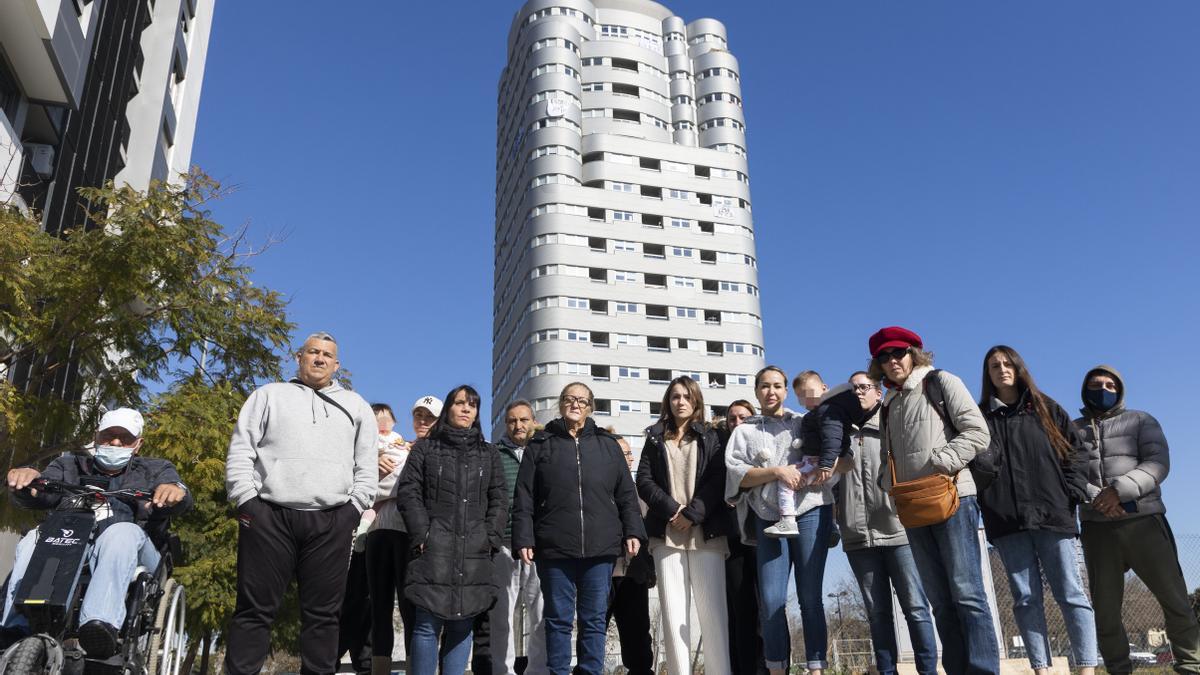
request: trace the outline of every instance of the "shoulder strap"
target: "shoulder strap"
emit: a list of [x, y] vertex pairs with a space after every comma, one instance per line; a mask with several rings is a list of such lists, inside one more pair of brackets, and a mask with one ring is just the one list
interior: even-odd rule
[[317, 396], [327, 403], [332, 405], [346, 415], [352, 426], [356, 424], [353, 415], [344, 407], [331, 397], [316, 389], [313, 390]]
[[945, 395], [940, 378], [941, 369], [934, 369], [927, 374], [922, 383], [923, 393], [940, 418], [956, 435], [959, 431], [948, 413], [946, 404]]

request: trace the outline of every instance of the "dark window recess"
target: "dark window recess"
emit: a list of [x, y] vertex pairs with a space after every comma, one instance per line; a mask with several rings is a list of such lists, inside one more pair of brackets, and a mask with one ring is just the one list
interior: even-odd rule
[[588, 217], [593, 220], [604, 220], [606, 216], [605, 209], [601, 208], [589, 207], [588, 210]]
[[649, 369], [648, 374], [648, 378], [651, 383], [666, 383], [671, 381], [671, 371], [668, 369]]
[[636, 72], [639, 70], [639, 65], [636, 60], [620, 58], [612, 58], [611, 68], [629, 70]]
[[649, 287], [666, 287], [666, 276], [659, 274], [647, 274], [644, 275], [645, 285]]
[[661, 228], [663, 227], [663, 221], [662, 216], [658, 215], [642, 214], [642, 224], [645, 226]]
[[708, 383], [710, 387], [723, 388], [726, 386], [726, 375], [723, 373], [708, 373]]
[[682, 349], [689, 349], [689, 339], [683, 338], [679, 338], [676, 340], [677, 348]]
[[647, 336], [647, 348], [652, 351], [670, 351], [670, 339], [666, 337]]
[[613, 118], [619, 120], [631, 121], [636, 122], [640, 122], [640, 113], [636, 111], [623, 109], [613, 109]]
[[708, 250], [700, 250], [700, 258], [701, 262], [712, 263], [716, 263], [716, 252]]
[[593, 250], [605, 251], [607, 250], [606, 239], [598, 237], [589, 237], [588, 242], [589, 248]]
[[589, 278], [594, 281], [598, 281], [607, 282], [607, 270], [602, 268], [589, 268]]
[[699, 229], [702, 233], [711, 234], [715, 233], [715, 228], [714, 223], [705, 221], [698, 221]]
[[706, 350], [708, 354], [716, 354], [718, 355], [723, 354], [723, 343], [719, 341], [706, 341]]
[[714, 419], [725, 418], [728, 412], [728, 406], [712, 406], [711, 408], [713, 412]]
[[647, 244], [643, 244], [643, 250], [644, 256], [661, 258], [665, 257], [665, 249], [664, 245], [654, 244]]
[[708, 178], [710, 177], [710, 168], [705, 166], [700, 166], [698, 165], [694, 167], [694, 172], [697, 177]]
[[609, 342], [609, 333], [603, 332], [592, 331], [590, 335], [590, 341], [593, 345], [602, 346], [608, 346]]
[[610, 377], [610, 367], [606, 365], [593, 364], [591, 367], [591, 376], [597, 379], [608, 380]]
[[594, 407], [594, 414], [607, 415], [611, 414], [611, 403], [609, 399], [594, 399], [593, 403]]
[[702, 291], [707, 292], [717, 293], [719, 290], [719, 283], [717, 280], [703, 279], [702, 282]]
[[[619, 83], [613, 83], [610, 88], [614, 94], [620, 94], [638, 97], [640, 94], [639, 86], [635, 85]], [[632, 62], [634, 63], [632, 70], [637, 70], [636, 62]]]
[[661, 402], [652, 401], [649, 405], [649, 411], [652, 416], [657, 416], [661, 415], [662, 407]]
[[706, 323], [711, 324], [721, 324], [721, 319], [720, 312], [713, 310], [704, 310], [704, 319]]
[[647, 186], [643, 185], [640, 190], [642, 197], [649, 197], [658, 199], [662, 199], [662, 187]]
[[583, 185], [584, 187], [593, 188], [603, 189], [604, 185], [604, 180], [592, 180], [584, 183]]
[[8, 68], [6, 60], [0, 58], [0, 108], [6, 115], [11, 120], [15, 117], [17, 105], [20, 97], [20, 91], [16, 83], [16, 80]]
[[583, 155], [582, 162], [584, 164], [603, 160], [604, 152], [592, 152]]
[[703, 193], [697, 193], [700, 204], [712, 206], [712, 195]]
[[666, 319], [669, 315], [667, 306], [646, 304], [646, 313], [649, 318], [659, 318]]
[[608, 310], [608, 301], [600, 299], [589, 299], [589, 307], [592, 312], [597, 313], [607, 314]]
[[640, 168], [649, 170], [660, 171], [661, 167], [660, 160], [648, 158], [640, 158], [639, 162]]

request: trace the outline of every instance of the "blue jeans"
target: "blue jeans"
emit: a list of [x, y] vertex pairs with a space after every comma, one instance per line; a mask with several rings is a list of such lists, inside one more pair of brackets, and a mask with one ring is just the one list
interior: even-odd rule
[[942, 660], [947, 675], [999, 672], [999, 649], [982, 576], [980, 543], [978, 539], [979, 509], [975, 496], [961, 497], [959, 508], [946, 522], [929, 526], [906, 529], [913, 556], [918, 568], [926, 595], [930, 603], [943, 649]]
[[920, 675], [935, 675], [937, 667], [937, 647], [932, 618], [911, 550], [908, 545], [861, 549], [847, 552], [847, 558], [860, 587], [869, 624], [878, 672], [882, 675], [895, 674], [898, 661], [898, 648], [896, 643], [891, 590], [894, 587], [905, 616], [912, 642], [917, 670]]
[[578, 614], [579, 632], [577, 646], [578, 670], [585, 675], [598, 675], [603, 672], [606, 630], [606, 614], [614, 559], [607, 557], [576, 559], [544, 559], [536, 561], [543, 599], [543, 619], [546, 635], [547, 668], [552, 675], [568, 675], [571, 671], [571, 638], [574, 621]]
[[757, 534], [757, 563], [759, 579], [760, 609], [765, 662], [769, 669], [786, 669], [790, 645], [790, 636], [786, 614], [788, 574], [793, 572], [802, 617], [806, 667], [810, 669], [826, 669], [827, 628], [823, 602], [823, 576], [833, 524], [832, 504], [811, 509], [797, 517], [799, 536], [779, 539], [769, 538], [762, 531], [773, 523], [756, 517], [755, 530]]
[[421, 606], [416, 606], [414, 612], [414, 623], [411, 646], [411, 674], [416, 675], [437, 675], [439, 663], [439, 635], [446, 644], [445, 653], [441, 665], [441, 674], [446, 675], [462, 675], [466, 669], [472, 646], [472, 632], [474, 617], [452, 620], [439, 618]]
[[[111, 524], [98, 536], [88, 554], [87, 560], [91, 571], [91, 578], [81, 605], [79, 621], [80, 626], [92, 620], [100, 620], [120, 630], [126, 614], [126, 597], [138, 564], [151, 571], [156, 570], [161, 557], [142, 528], [130, 521]], [[40, 528], [36, 528], [25, 535], [17, 545], [14, 565], [7, 590], [2, 625], [7, 628], [29, 631], [28, 620], [18, 612], [13, 611], [13, 603], [19, 584], [25, 573], [33, 553]]]
[[1019, 532], [1002, 537], [993, 542], [1003, 560], [1014, 601], [1014, 615], [1022, 635], [1032, 669], [1051, 668], [1051, 650], [1044, 610], [1042, 579], [1044, 574], [1063, 616], [1071, 643], [1075, 667], [1097, 666], [1097, 636], [1094, 612], [1082, 584], [1075, 535], [1037, 530]]

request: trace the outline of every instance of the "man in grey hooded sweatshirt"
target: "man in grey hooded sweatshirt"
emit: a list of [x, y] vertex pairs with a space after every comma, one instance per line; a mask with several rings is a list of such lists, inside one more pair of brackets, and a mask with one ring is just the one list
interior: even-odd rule
[[377, 485], [376, 423], [373, 411], [364, 399], [339, 385], [333, 378], [339, 367], [336, 342], [330, 334], [321, 332], [310, 335], [297, 353], [298, 377], [288, 382], [266, 384], [251, 394], [241, 409], [226, 459], [226, 488], [229, 499], [236, 504], [239, 523], [236, 608], [227, 635], [226, 671], [232, 675], [259, 674], [268, 654], [271, 627], [291, 578], [297, 578], [302, 623], [300, 636], [302, 673], [332, 673], [336, 671], [339, 621], [353, 534], [361, 513], [373, 503]]
[[1082, 388], [1083, 414], [1075, 423], [1090, 454], [1090, 503], [1080, 507], [1081, 537], [1095, 612], [1099, 650], [1109, 673], [1129, 673], [1134, 669], [1130, 659], [1129, 641], [1121, 619], [1125, 574], [1132, 569], [1151, 591], [1162, 608], [1167, 635], [1175, 657], [1174, 669], [1181, 673], [1200, 673], [1200, 626], [1192, 610], [1172, 531], [1166, 519], [1161, 487], [1169, 472], [1169, 449], [1161, 425], [1148, 413], [1124, 407], [1125, 387], [1120, 373], [1112, 366], [1100, 365], [1086, 373]]

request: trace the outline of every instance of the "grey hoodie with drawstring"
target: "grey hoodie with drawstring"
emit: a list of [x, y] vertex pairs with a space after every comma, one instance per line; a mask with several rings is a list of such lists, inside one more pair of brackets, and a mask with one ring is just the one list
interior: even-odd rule
[[297, 380], [268, 384], [254, 391], [242, 406], [229, 448], [226, 463], [226, 486], [228, 498], [238, 506], [255, 497], [284, 507], [301, 510], [317, 510], [340, 506], [351, 499], [360, 512], [372, 506], [377, 488], [377, 426], [373, 411], [362, 397], [334, 381], [319, 391], [338, 405], [332, 404], [310, 387]]

